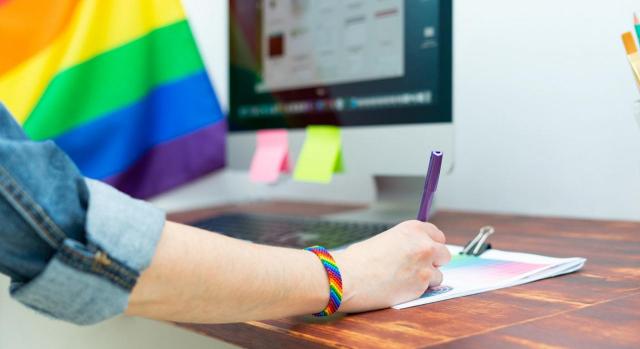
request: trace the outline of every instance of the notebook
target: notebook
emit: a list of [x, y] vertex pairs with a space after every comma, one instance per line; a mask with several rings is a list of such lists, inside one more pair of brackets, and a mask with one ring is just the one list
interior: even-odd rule
[[418, 299], [394, 306], [395, 309], [402, 309], [485, 292], [518, 285], [573, 272], [582, 268], [586, 262], [586, 258], [556, 258], [532, 254], [510, 252], [490, 249], [478, 257], [458, 254], [463, 248], [459, 246], [447, 245], [453, 257], [450, 263], [442, 267], [443, 279], [441, 286], [429, 289]]

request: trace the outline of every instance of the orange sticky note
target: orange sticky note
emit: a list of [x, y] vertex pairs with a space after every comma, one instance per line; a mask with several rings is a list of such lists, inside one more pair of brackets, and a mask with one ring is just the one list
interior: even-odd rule
[[273, 183], [277, 181], [280, 174], [290, 172], [288, 136], [287, 131], [282, 128], [277, 130], [262, 130], [257, 132], [257, 136], [256, 149], [252, 161], [250, 169], [250, 178], [252, 182], [263, 183]]

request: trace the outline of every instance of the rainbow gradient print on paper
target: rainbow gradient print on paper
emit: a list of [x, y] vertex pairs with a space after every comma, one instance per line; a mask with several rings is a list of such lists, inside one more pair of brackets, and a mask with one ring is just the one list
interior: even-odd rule
[[556, 258], [531, 254], [510, 252], [497, 250], [489, 250], [479, 257], [460, 255], [461, 246], [447, 245], [453, 257], [451, 262], [441, 268], [443, 275], [443, 281], [441, 286], [429, 289], [418, 299], [394, 306], [397, 309], [401, 309], [489, 291], [523, 284], [580, 270], [586, 261], [584, 258]]
[[510, 261], [482, 258], [475, 257], [456, 254], [452, 258], [451, 262], [442, 268], [443, 273], [447, 274], [448, 278], [454, 279], [460, 276], [464, 276], [466, 281], [474, 284], [503, 282], [522, 275], [548, 266], [548, 264], [539, 264], [516, 261]]
[[147, 198], [224, 166], [226, 123], [179, 0], [55, 0], [0, 0], [0, 99], [23, 126], [27, 134], [34, 140], [52, 139], [73, 159], [84, 175], [104, 181], [136, 197]]

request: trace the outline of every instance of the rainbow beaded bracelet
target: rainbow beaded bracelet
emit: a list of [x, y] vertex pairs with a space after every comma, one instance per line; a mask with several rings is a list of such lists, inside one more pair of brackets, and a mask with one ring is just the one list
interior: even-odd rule
[[323, 265], [328, 276], [330, 292], [329, 293], [329, 300], [325, 309], [312, 315], [319, 317], [329, 316], [337, 311], [341, 303], [343, 294], [342, 279], [340, 271], [334, 259], [327, 249], [321, 246], [315, 246], [304, 249], [315, 254], [319, 258]]

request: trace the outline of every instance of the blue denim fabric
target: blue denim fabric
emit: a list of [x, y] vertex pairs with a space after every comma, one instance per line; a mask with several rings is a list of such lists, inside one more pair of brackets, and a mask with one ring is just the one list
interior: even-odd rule
[[0, 272], [11, 277], [10, 293], [13, 297], [27, 306], [52, 317], [79, 324], [93, 324], [123, 312], [127, 305], [129, 295], [141, 272], [149, 266], [166, 220], [163, 213], [147, 203], [133, 199], [100, 182], [83, 178], [71, 161], [53, 142], [31, 142], [1, 103], [0, 105]]

